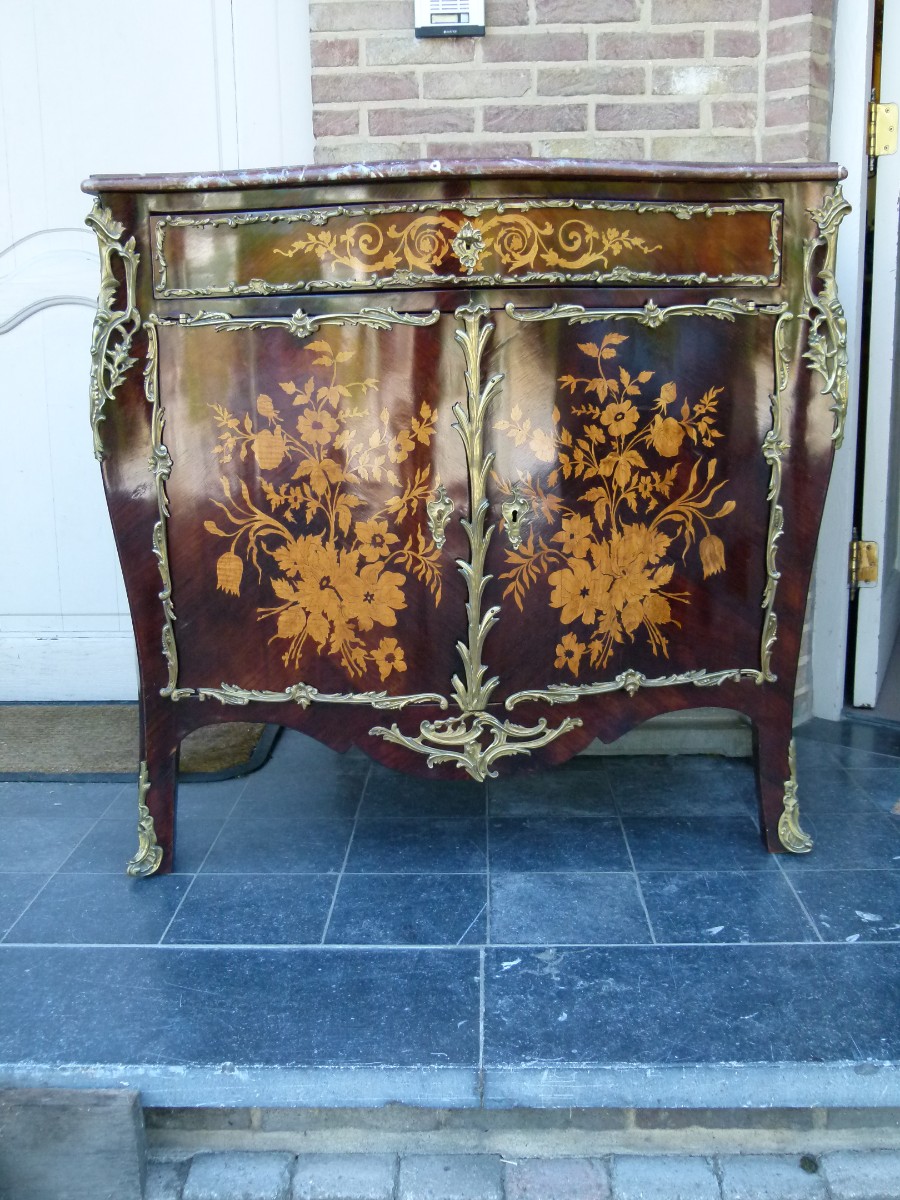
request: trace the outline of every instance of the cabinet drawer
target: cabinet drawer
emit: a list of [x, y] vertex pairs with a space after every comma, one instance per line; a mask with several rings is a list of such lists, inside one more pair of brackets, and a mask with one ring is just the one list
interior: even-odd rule
[[164, 214], [152, 218], [155, 295], [160, 298], [203, 298], [350, 290], [525, 285], [778, 286], [781, 274], [782, 204], [775, 200], [698, 202], [555, 199], [539, 200], [476, 200], [455, 205], [437, 201], [213, 213]]

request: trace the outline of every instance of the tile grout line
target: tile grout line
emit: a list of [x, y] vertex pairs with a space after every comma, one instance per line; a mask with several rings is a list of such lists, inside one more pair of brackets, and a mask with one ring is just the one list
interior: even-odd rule
[[810, 924], [814, 933], [820, 944], [825, 944], [825, 940], [822, 936], [817, 924], [812, 917], [805, 903], [802, 899], [794, 886], [789, 874], [784, 868], [780, 860], [781, 855], [775, 855], [776, 866], [782, 877], [786, 882], [797, 902]]
[[485, 945], [491, 944], [492, 934], [491, 876], [490, 843], [491, 795], [490, 783], [486, 781], [484, 785], [485, 791], [485, 873], [486, 877], [485, 912]]
[[[297, 950], [310, 951], [395, 952], [472, 951], [477, 946], [458, 943], [330, 943], [324, 946], [321, 942], [221, 943], [199, 942], [194, 943], [122, 942], [70, 942], [13, 942], [4, 944], [4, 948], [50, 949], [153, 949], [215, 951], [267, 951], [280, 952]], [[769, 942], [659, 942], [655, 944], [628, 942], [597, 943], [585, 942], [552, 942], [552, 948], [570, 950], [651, 950], [664, 947], [671, 950], [700, 949], [713, 951], [724, 949], [759, 950], [790, 946], [800, 949], [815, 947], [816, 942], [794, 940]], [[886, 939], [871, 939], [855, 943], [825, 941], [821, 944], [832, 949], [880, 946], [897, 947], [898, 941]], [[539, 952], [548, 949], [548, 943], [502, 941], [488, 948], [502, 950]]]
[[360, 815], [373, 770], [373, 764], [370, 763], [366, 772], [355, 813], [352, 827], [341, 866], [335, 885], [331, 901], [324, 925], [319, 944], [324, 947], [337, 898], [344, 875], [358, 824]]
[[479, 1040], [477, 1077], [478, 1083], [479, 1107], [484, 1108], [485, 1087], [484, 1066], [484, 1036], [485, 1014], [485, 971], [486, 949], [483, 945], [479, 950]]

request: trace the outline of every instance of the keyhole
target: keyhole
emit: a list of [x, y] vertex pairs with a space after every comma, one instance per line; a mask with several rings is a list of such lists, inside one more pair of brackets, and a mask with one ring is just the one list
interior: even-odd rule
[[518, 523], [519, 519], [519, 510], [514, 507], [510, 511], [510, 522], [514, 525]]

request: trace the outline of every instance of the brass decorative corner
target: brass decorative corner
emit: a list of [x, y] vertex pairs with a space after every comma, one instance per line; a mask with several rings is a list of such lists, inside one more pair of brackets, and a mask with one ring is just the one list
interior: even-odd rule
[[[834, 415], [833, 443], [838, 448], [842, 443], [849, 396], [849, 382], [846, 319], [838, 297], [835, 270], [838, 229], [843, 218], [852, 208], [843, 196], [841, 186], [837, 185], [833, 192], [824, 197], [821, 207], [808, 210], [819, 231], [819, 237], [807, 239], [804, 249], [804, 298], [808, 308], [809, 348], [804, 355], [810, 366], [823, 377], [823, 393], [832, 396], [831, 410]], [[813, 269], [813, 256], [821, 246], [825, 249], [824, 261], [817, 273]], [[813, 284], [815, 274], [821, 282], [821, 289], [816, 293]]]
[[141, 762], [138, 786], [138, 849], [136, 855], [127, 863], [126, 872], [131, 877], [146, 877], [155, 873], [161, 865], [163, 852], [157, 841], [153, 819], [145, 802], [150, 787], [147, 763], [145, 759]]
[[809, 853], [813, 847], [813, 842], [810, 836], [804, 832], [799, 823], [798, 785], [796, 775], [796, 754], [794, 741], [792, 738], [789, 748], [789, 762], [790, 778], [785, 782], [784, 801], [784, 810], [778, 822], [778, 836], [784, 848], [790, 853], [799, 854]]
[[[123, 225], [113, 219], [111, 211], [101, 205], [98, 198], [84, 221], [97, 235], [100, 250], [101, 278], [91, 344], [90, 413], [95, 457], [100, 461], [105, 457], [99, 427], [105, 416], [105, 405], [114, 399], [117, 390], [129, 369], [137, 360], [130, 355], [132, 340], [141, 326], [141, 319], [135, 303], [135, 280], [139, 256], [135, 251], [135, 238], [131, 237], [123, 246], [121, 239], [124, 229]], [[114, 308], [119, 281], [113, 268], [113, 261], [117, 256], [123, 263], [125, 294], [124, 308]]]

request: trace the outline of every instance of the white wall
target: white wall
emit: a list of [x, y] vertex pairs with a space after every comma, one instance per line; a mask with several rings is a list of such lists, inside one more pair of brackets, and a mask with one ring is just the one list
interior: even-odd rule
[[87, 399], [91, 313], [99, 273], [93, 237], [82, 225], [91, 203], [78, 186], [91, 173], [199, 170], [312, 162], [313, 148], [310, 87], [308, 0], [0, 0], [0, 427], [4, 441], [0, 480], [0, 700], [134, 699], [136, 678], [129, 617], [91, 441]]

